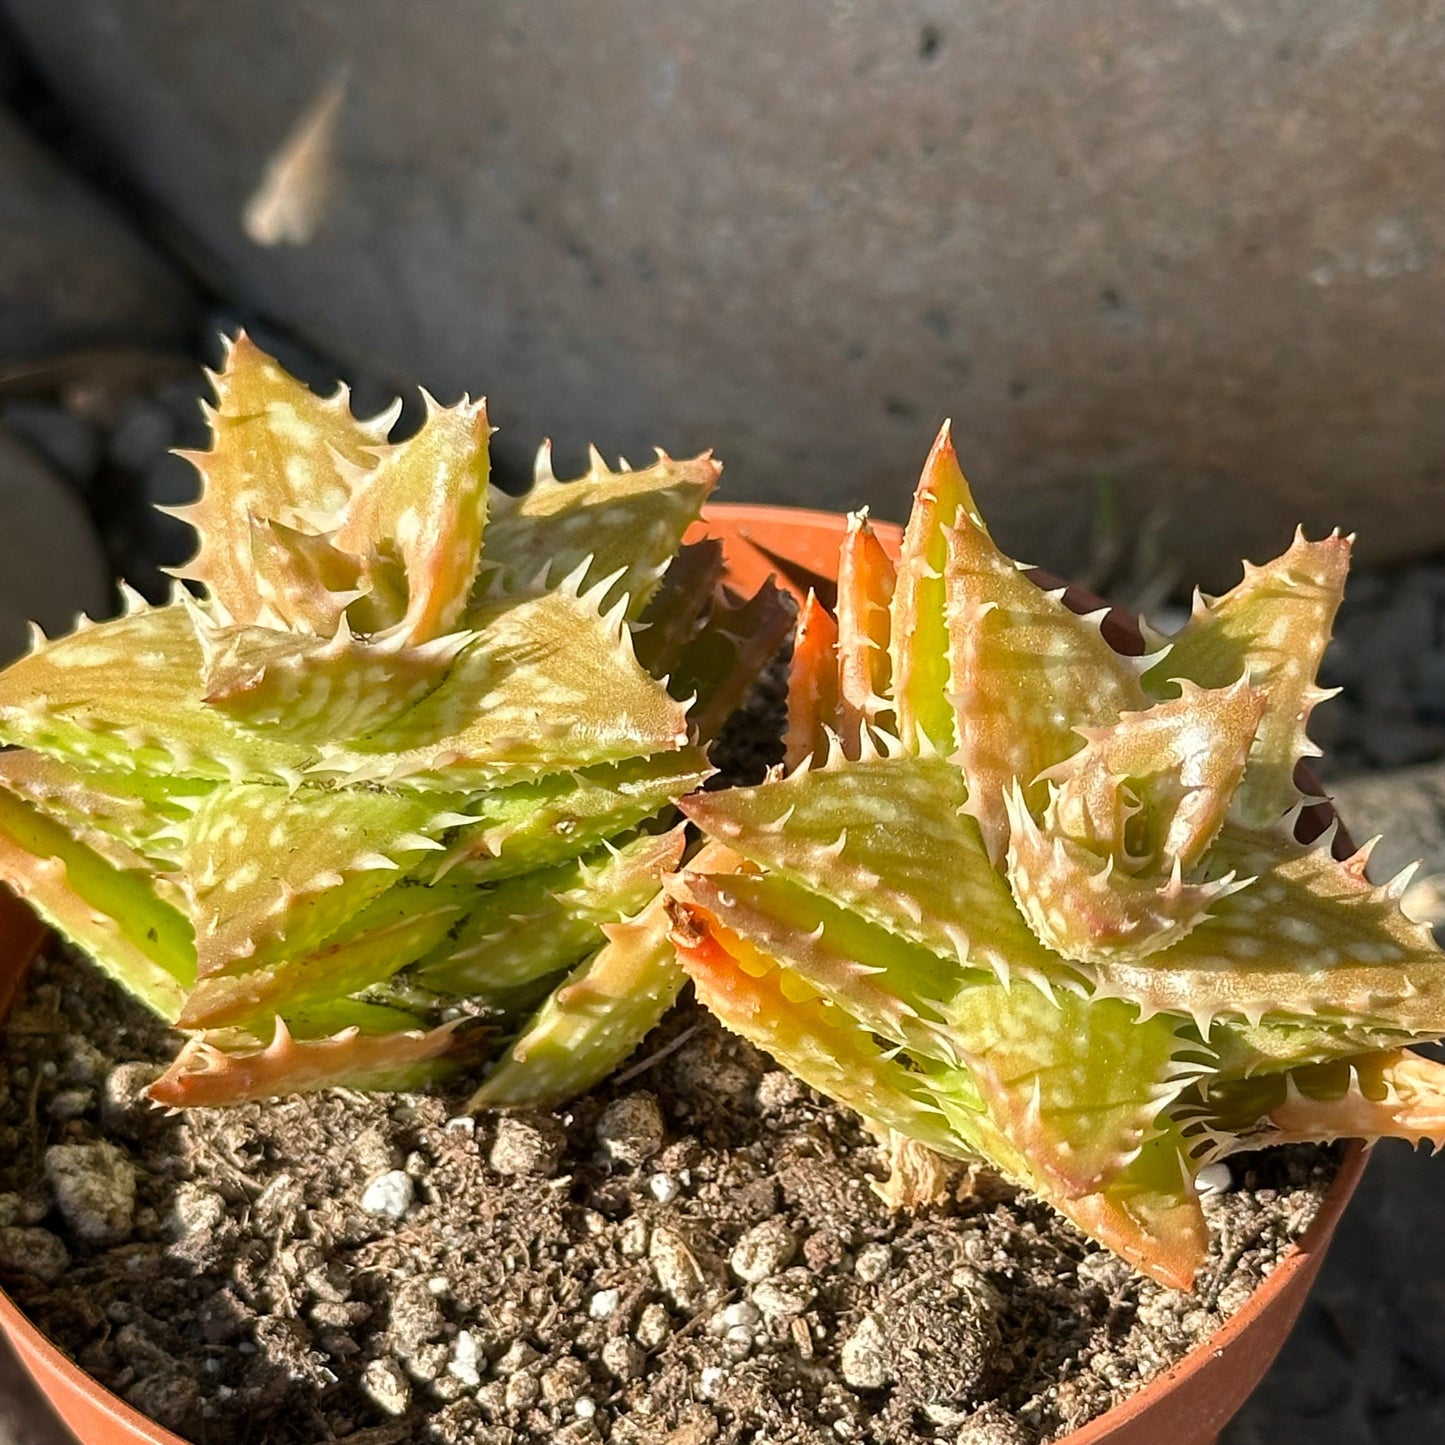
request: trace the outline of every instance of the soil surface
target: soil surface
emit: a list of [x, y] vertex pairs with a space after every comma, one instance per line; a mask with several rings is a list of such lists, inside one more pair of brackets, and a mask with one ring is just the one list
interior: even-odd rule
[[1148, 1283], [1028, 1197], [989, 1188], [951, 1213], [891, 1217], [870, 1187], [881, 1161], [854, 1116], [823, 1101], [688, 1004], [675, 1011], [610, 1087], [557, 1116], [469, 1119], [457, 1097], [335, 1093], [169, 1118], [138, 1099], [145, 1079], [175, 1048], [168, 1033], [85, 964], [58, 953], [39, 962], [0, 1055], [0, 1275], [16, 1299], [93, 1375], [166, 1425], [206, 1445], [438, 1442], [721, 1442], [1022, 1445], [1074, 1429], [1176, 1359], [1232, 1312], [1310, 1221], [1336, 1162], [1329, 1150], [1283, 1150], [1234, 1161], [1238, 1188], [1209, 1201], [1215, 1248], [1194, 1297]]

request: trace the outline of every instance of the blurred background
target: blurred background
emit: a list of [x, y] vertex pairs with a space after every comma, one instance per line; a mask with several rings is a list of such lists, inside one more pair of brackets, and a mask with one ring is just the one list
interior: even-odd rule
[[[346, 377], [369, 408], [403, 387], [489, 395], [500, 476], [520, 483], [543, 436], [555, 437], [560, 472], [594, 441], [609, 455], [716, 448], [726, 464], [723, 496], [902, 516], [939, 421], [952, 415], [959, 451], [1005, 549], [1168, 621], [1193, 581], [1220, 590], [1305, 528], [1358, 531], [1358, 564], [1325, 678], [1345, 691], [1316, 717], [1324, 772], [1356, 834], [1389, 833], [1388, 864], [1425, 857], [1410, 906], [1435, 921], [1445, 909], [1445, 6], [1425, 0], [877, 0], [430, 0], [405, 6], [383, 0], [0, 0], [0, 644], [13, 655], [32, 616], [52, 630], [111, 609], [115, 574], [158, 596], [161, 566], [187, 555], [188, 531], [149, 509], [188, 498], [193, 474], [169, 449], [202, 442], [196, 403], [219, 333], [243, 324], [314, 385]], [[1382, 1149], [1300, 1329], [1267, 1387], [1226, 1437], [1231, 1445], [1352, 1445], [1445, 1438], [1444, 1168]], [[0, 1365], [0, 1445], [50, 1441], [49, 1428]]]

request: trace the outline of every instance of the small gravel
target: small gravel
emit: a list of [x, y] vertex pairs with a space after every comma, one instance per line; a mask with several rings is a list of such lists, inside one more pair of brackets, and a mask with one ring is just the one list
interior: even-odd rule
[[53, 1144], [45, 1150], [44, 1171], [60, 1214], [75, 1237], [89, 1244], [117, 1244], [130, 1236], [134, 1223], [137, 1181], [134, 1165], [121, 1148], [106, 1142], [82, 1144]]
[[516, 1176], [549, 1176], [555, 1171], [566, 1142], [565, 1131], [557, 1119], [543, 1115], [531, 1116], [511, 1115], [499, 1117], [489, 1157], [490, 1166], [500, 1174]]
[[403, 1219], [412, 1207], [415, 1195], [415, 1185], [410, 1174], [402, 1170], [389, 1170], [372, 1178], [367, 1184], [361, 1197], [361, 1207], [367, 1214], [395, 1221]]
[[638, 1092], [626, 1095], [609, 1103], [598, 1119], [596, 1136], [605, 1156], [619, 1164], [636, 1167], [656, 1155], [662, 1147], [665, 1135], [664, 1121], [656, 1098], [650, 1093]]

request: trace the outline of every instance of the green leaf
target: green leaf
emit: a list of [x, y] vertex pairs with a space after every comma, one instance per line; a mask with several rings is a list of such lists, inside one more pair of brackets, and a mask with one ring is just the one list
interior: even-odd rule
[[1147, 703], [1133, 663], [1113, 651], [1099, 630], [1099, 616], [1078, 616], [1063, 603], [1063, 591], [1047, 592], [1036, 586], [997, 548], [983, 528], [964, 516], [949, 535], [946, 575], [951, 696], [959, 745], [955, 758], [968, 780], [970, 813], [977, 818], [990, 858], [1001, 860], [1009, 837], [1004, 792], [1015, 779], [1028, 791], [1031, 807], [1041, 798], [1040, 774], [1071, 756], [1083, 745], [1077, 729], [1113, 724], [1123, 712], [1141, 709]]
[[470, 1101], [473, 1108], [545, 1107], [581, 1094], [599, 1083], [634, 1051], [675, 1000], [685, 979], [668, 938], [666, 914], [660, 896], [634, 921], [603, 926], [608, 941], [597, 953], [580, 963], [528, 1021], [503, 1060]]
[[957, 746], [953, 711], [948, 699], [951, 688], [944, 577], [948, 552], [947, 534], [964, 514], [983, 526], [954, 450], [948, 422], [944, 424], [925, 464], [902, 543], [890, 621], [891, 672], [900, 738], [911, 752], [926, 749], [948, 757]]
[[242, 783], [218, 787], [203, 800], [190, 825], [183, 882], [195, 928], [200, 977], [253, 970], [314, 948], [440, 846], [434, 836], [453, 820], [422, 795], [371, 789], [302, 788], [293, 793], [276, 786]]
[[601, 619], [592, 600], [565, 591], [536, 597], [506, 599], [469, 616], [478, 638], [455, 662], [443, 683], [402, 715], [355, 742], [323, 746], [315, 771], [354, 781], [403, 782], [409, 787], [483, 788], [492, 783], [682, 748], [687, 740], [685, 710], [637, 664], [622, 624]]
[[[327, 940], [308, 951], [279, 958], [273, 964], [244, 972], [201, 979], [188, 998], [178, 1026], [190, 1029], [254, 1026], [281, 1014], [295, 1026], [298, 1017], [380, 984], [440, 947], [463, 920], [472, 887], [429, 886], [404, 878], [360, 911]], [[333, 1019], [328, 1033], [343, 1026]]]
[[248, 728], [314, 744], [358, 738], [391, 722], [443, 682], [461, 650], [474, 640], [471, 633], [456, 633], [419, 645], [377, 643], [355, 637], [342, 617], [340, 630], [330, 638], [259, 628], [224, 629], [202, 634], [208, 653], [204, 678], [206, 703]]
[[423, 960], [415, 975], [416, 982], [437, 994], [495, 996], [572, 966], [602, 944], [601, 928], [637, 913], [657, 895], [661, 875], [681, 862], [684, 832], [680, 827], [660, 836], [644, 835], [558, 867], [533, 871], [475, 895], [463, 925], [436, 956]]
[[449, 836], [448, 851], [440, 857], [439, 872], [457, 868], [472, 882], [493, 882], [572, 859], [633, 828], [702, 785], [712, 772], [700, 747], [691, 746], [675, 752], [605, 764], [498, 788], [467, 798], [465, 808], [478, 819]]
[[203, 702], [202, 655], [189, 604], [178, 601], [159, 608], [141, 608], [126, 615], [73, 633], [36, 649], [0, 672], [0, 742], [29, 747], [88, 768], [156, 775], [184, 774], [215, 779], [242, 776], [275, 778], [305, 768], [315, 753], [284, 738], [258, 739]]
[[90, 956], [115, 981], [168, 1022], [176, 1018], [195, 975], [195, 956], [189, 924], [177, 910], [158, 899], [145, 874], [118, 868], [78, 841], [63, 827], [13, 795], [0, 788], [0, 876], [50, 924]]

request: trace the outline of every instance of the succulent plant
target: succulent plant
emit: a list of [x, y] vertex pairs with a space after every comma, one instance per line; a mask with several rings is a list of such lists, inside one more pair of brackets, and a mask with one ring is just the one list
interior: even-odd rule
[[1400, 913], [1404, 877], [1378, 889], [1365, 879], [1366, 850], [1336, 858], [1334, 829], [1307, 845], [1297, 762], [1316, 753], [1304, 727], [1322, 693], [1314, 681], [1348, 569], [1349, 539], [1303, 540], [1219, 598], [1196, 597], [1188, 623], [1169, 641], [1147, 632], [1139, 656], [1109, 645], [1104, 612], [1075, 611], [1065, 591], [1041, 586], [994, 545], [961, 473], [946, 428], [929, 456], [895, 568], [863, 516], [853, 517], [840, 558], [837, 621], [810, 596], [795, 641], [786, 764], [760, 786], [693, 795], [682, 810], [711, 840], [710, 867], [693, 863], [668, 883], [677, 949], [706, 1006], [808, 1083], [860, 1112], [895, 1153], [894, 1199], [911, 1203], [939, 1186], [935, 1157], [987, 1162], [1158, 1281], [1188, 1288], [1208, 1245], [1195, 1179], [1203, 1166], [1242, 1148], [1349, 1137], [1445, 1141], [1445, 1069], [1404, 1046], [1445, 1034], [1445, 965], [1428, 931]]
[[[330, 1084], [411, 1085], [500, 1058], [482, 1093], [492, 1102], [561, 1097], [593, 1083], [633, 1047], [681, 986], [657, 897], [660, 872], [682, 860], [683, 834], [667, 816], [710, 772], [704, 747], [790, 619], [771, 588], [746, 604], [748, 636], [738, 639], [739, 601], [723, 591], [715, 543], [677, 550], [718, 475], [710, 455], [611, 472], [596, 454], [581, 480], [558, 482], [544, 447], [533, 489], [515, 498], [490, 487], [485, 404], [436, 405], [408, 441], [389, 442], [398, 408], [366, 422], [353, 417], [346, 391], [318, 398], [241, 335], [217, 377], [211, 449], [191, 456], [205, 485], [181, 515], [198, 531], [199, 549], [164, 606], [127, 594], [125, 614], [35, 646], [0, 677], [0, 874], [127, 990], [192, 1036], [152, 1094], [165, 1104], [215, 1104]], [[543, 1046], [566, 1032], [565, 1052]]]

